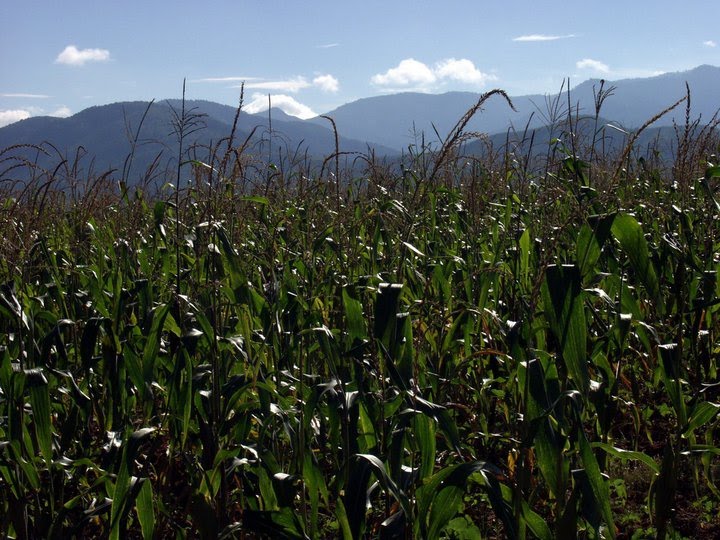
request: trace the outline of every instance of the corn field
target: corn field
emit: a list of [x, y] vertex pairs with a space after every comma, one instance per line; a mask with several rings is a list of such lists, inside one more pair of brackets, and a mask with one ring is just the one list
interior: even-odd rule
[[52, 171], [21, 187], [2, 182], [0, 225], [5, 241], [0, 268], [0, 535], [11, 538], [429, 538], [720, 538], [720, 382], [720, 167], [714, 155], [691, 154], [702, 141], [691, 139], [665, 167], [631, 148], [612, 157], [554, 139], [540, 162], [507, 149], [480, 159], [462, 155], [462, 123], [439, 150], [415, 149], [399, 164], [383, 166], [366, 156], [367, 170], [354, 177], [344, 177], [336, 154], [315, 178], [270, 167], [262, 182], [248, 183], [241, 155], [180, 163], [178, 181], [153, 193], [101, 181], [72, 197], [53, 186]]

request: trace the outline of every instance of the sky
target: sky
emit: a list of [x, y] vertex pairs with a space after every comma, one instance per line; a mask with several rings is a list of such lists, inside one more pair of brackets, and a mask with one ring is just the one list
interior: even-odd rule
[[269, 103], [301, 118], [312, 117], [358, 99], [396, 92], [486, 91], [498, 87], [513, 95], [556, 93], [565, 78], [573, 86], [593, 77], [614, 80], [687, 70], [702, 64], [720, 65], [720, 0], [636, 0], [574, 1], [367, 0], [352, 2], [341, 0], [207, 0], [203, 2], [182, 0], [0, 0], [0, 127], [29, 116], [46, 115], [65, 117], [91, 106], [123, 101], [180, 98], [185, 79], [187, 99], [205, 99], [237, 107], [244, 82], [243, 111], [260, 113]]

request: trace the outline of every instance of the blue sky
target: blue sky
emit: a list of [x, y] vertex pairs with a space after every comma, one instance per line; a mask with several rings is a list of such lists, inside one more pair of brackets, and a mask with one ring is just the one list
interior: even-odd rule
[[241, 82], [245, 82], [245, 111], [260, 112], [271, 93], [273, 105], [302, 118], [321, 114], [354, 99], [401, 91], [443, 92], [454, 90], [482, 91], [498, 87], [513, 95], [554, 92], [568, 76], [573, 85], [595, 76], [613, 80], [690, 69], [701, 64], [720, 65], [720, 2], [716, 0], [681, 1], [657, 0], [553, 1], [433, 1], [255, 0], [217, 1], [1, 0], [0, 5], [0, 125], [36, 114], [67, 116], [90, 106], [128, 100], [162, 99], [180, 96], [183, 78], [187, 79], [187, 97], [237, 105]]

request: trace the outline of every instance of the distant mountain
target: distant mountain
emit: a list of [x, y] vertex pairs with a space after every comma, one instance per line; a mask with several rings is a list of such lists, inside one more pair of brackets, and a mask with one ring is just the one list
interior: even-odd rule
[[[67, 118], [34, 117], [0, 128], [0, 150], [13, 146], [0, 155], [0, 179], [19, 178], [28, 175], [27, 162], [53, 169], [65, 157], [70, 164], [82, 154], [81, 166], [85, 172], [91, 167], [97, 174], [114, 168], [116, 178], [130, 165], [126, 178], [131, 181], [141, 180], [152, 163], [157, 173], [171, 172], [177, 163], [178, 143], [172, 127], [174, 115], [182, 107], [179, 99], [153, 103], [128, 102], [92, 107]], [[437, 148], [456, 123], [480, 98], [481, 94], [466, 92], [452, 92], [443, 94], [402, 93], [356, 100], [327, 113], [335, 121], [340, 136], [339, 151], [366, 153], [371, 148], [377, 156], [395, 156], [412, 146], [431, 143]], [[611, 93], [604, 102], [601, 111], [603, 125], [610, 122], [627, 130], [635, 129], [686, 94], [686, 82], [691, 91], [691, 116], [709, 121], [720, 107], [720, 68], [704, 65], [686, 72], [670, 73], [648, 78], [605, 81], [602, 87]], [[278, 165], [282, 160], [324, 158], [335, 152], [335, 138], [328, 119], [318, 117], [303, 121], [274, 108], [268, 113], [239, 115], [234, 142], [235, 147], [247, 141], [246, 151], [258, 157], [263, 163], [270, 159]], [[541, 149], [557, 132], [551, 127], [567, 119], [568, 97], [566, 93], [551, 95], [529, 95], [512, 97], [514, 112], [500, 96], [492, 96], [464, 130], [489, 134], [497, 148], [504, 143], [509, 131], [534, 133], [534, 143]], [[185, 149], [194, 148], [186, 157], [209, 161], [209, 146], [227, 139], [236, 114], [234, 107], [206, 101], [185, 101], [186, 110], [199, 116], [195, 131], [185, 140]], [[582, 116], [594, 116], [594, 94], [601, 86], [601, 81], [593, 78], [576, 86], [569, 91], [569, 105]], [[644, 142], [649, 135], [671, 138], [673, 121], [682, 124], [685, 119], [685, 107], [681, 106], [657, 121], [640, 142]], [[607, 141], [619, 146], [625, 140], [621, 130], [607, 133]], [[132, 162], [127, 161], [135, 134], [139, 133]], [[482, 144], [474, 143], [466, 147], [470, 152], [482, 151]], [[42, 143], [47, 155], [36, 148]]]
[[[419, 141], [424, 133], [425, 141], [438, 141], [435, 131], [444, 138], [465, 112], [477, 102], [481, 94], [462, 92], [451, 92], [443, 94], [402, 93], [361, 99], [341, 106], [326, 114], [334, 119], [341, 134], [354, 139], [370, 140], [400, 151]], [[720, 107], [720, 67], [704, 65], [692, 70], [646, 78], [605, 81], [605, 90], [615, 87], [602, 106], [601, 116], [629, 129], [640, 127], [643, 123], [686, 94], [686, 81], [691, 91], [691, 112], [694, 118], [700, 115], [708, 121]], [[475, 115], [466, 129], [490, 134], [505, 132], [511, 125], [521, 130], [527, 125], [532, 129], [548, 124], [552, 119], [553, 102], [557, 100], [560, 121], [567, 110], [567, 93], [561, 95], [530, 95], [511, 97], [516, 110], [512, 110], [501, 97], [496, 96], [487, 101], [482, 111]], [[570, 89], [570, 102], [573, 109], [579, 105], [581, 114], [594, 115], [593, 89], [600, 89], [600, 79], [591, 79]], [[658, 121], [655, 126], [667, 126], [684, 121], [686, 109], [682, 106]], [[323, 119], [310, 119], [316, 123]]]
[[[565, 121], [553, 126], [544, 125], [540, 127], [508, 131], [472, 139], [465, 143], [462, 150], [462, 155], [484, 156], [491, 152], [505, 156], [505, 150], [521, 158], [529, 155], [536, 156], [544, 156], [553, 151], [573, 151], [573, 140], [567, 136], [570, 127]], [[594, 138], [596, 156], [605, 155], [616, 158], [625, 148], [634, 134], [634, 130], [625, 130], [604, 118], [598, 118], [597, 124], [592, 116], [584, 116], [573, 122], [572, 132], [576, 134], [575, 141], [575, 149], [582, 158], [587, 159], [589, 148]], [[634, 156], [647, 158], [656, 155], [663, 159], [672, 158], [684, 133], [684, 127], [663, 125], [645, 128], [633, 142], [632, 147]], [[697, 128], [693, 133], [698, 134], [701, 128]], [[714, 132], [717, 137], [717, 127]]]
[[[181, 102], [177, 99], [150, 104], [146, 102], [125, 102], [88, 108], [68, 118], [34, 117], [0, 128], [0, 150], [15, 147], [10, 151], [0, 155], [0, 159], [7, 158], [0, 167], [0, 177], [27, 178], [27, 167], [17, 167], [6, 173], [8, 168], [25, 160], [46, 168], [54, 167], [64, 159], [72, 163], [76, 156], [84, 156], [80, 163], [85, 173], [90, 168], [98, 174], [114, 168], [116, 177], [120, 176], [132, 147], [131, 141], [139, 134], [128, 179], [135, 180], [143, 177], [153, 162], [159, 172], [171, 171], [177, 162], [178, 144], [173, 126], [174, 112], [180, 113]], [[273, 108], [269, 119], [267, 112], [257, 115], [242, 113], [238, 119], [234, 142], [236, 147], [248, 141], [247, 152], [256, 154], [266, 161], [271, 151], [275, 163], [289, 156], [323, 158], [335, 152], [335, 138], [328, 122], [324, 125], [302, 121]], [[187, 158], [210, 161], [209, 146], [228, 138], [236, 113], [236, 108], [207, 101], [185, 101], [185, 111], [195, 116], [196, 123], [190, 135], [184, 142], [184, 148], [192, 152]], [[367, 153], [370, 147], [381, 155], [394, 154], [393, 150], [382, 146], [340, 137], [339, 144], [340, 151]], [[270, 119], [272, 123], [272, 138], [269, 129]], [[45, 152], [37, 151], [41, 145]]]

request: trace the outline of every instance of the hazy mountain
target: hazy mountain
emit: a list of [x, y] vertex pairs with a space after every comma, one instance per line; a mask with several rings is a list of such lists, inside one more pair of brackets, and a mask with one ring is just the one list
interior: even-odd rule
[[[151, 104], [144, 102], [125, 102], [88, 108], [68, 118], [34, 117], [0, 128], [0, 148], [17, 147], [0, 155], [0, 159], [14, 156], [1, 163], [0, 175], [13, 165], [26, 160], [46, 168], [54, 167], [66, 157], [71, 164], [77, 155], [84, 156], [80, 163], [85, 173], [90, 168], [98, 174], [113, 168], [120, 174], [132, 147], [131, 141], [139, 134], [128, 180], [141, 178], [152, 163], [156, 163], [159, 171], [173, 168], [177, 162], [178, 144], [173, 122], [181, 107], [180, 100], [169, 100]], [[323, 125], [300, 120], [273, 108], [271, 112], [272, 128], [272, 141], [270, 137], [268, 113], [254, 115], [242, 113], [237, 122], [234, 145], [239, 146], [248, 140], [247, 151], [266, 159], [271, 151], [274, 162], [294, 155], [301, 159], [306, 156], [320, 158], [335, 152], [335, 137], [327, 122]], [[205, 161], [210, 161], [208, 148], [229, 136], [236, 113], [236, 108], [207, 101], [186, 101], [185, 107], [187, 114], [194, 115], [194, 125], [184, 144], [185, 149], [195, 146], [190, 157]], [[377, 145], [341, 137], [339, 143], [340, 151], [365, 153], [372, 147], [380, 155], [393, 154], [393, 150]], [[20, 167], [12, 170], [12, 177], [26, 177], [27, 169]], [[37, 151], [40, 145], [46, 152]]]
[[[569, 128], [564, 122], [554, 126], [545, 125], [527, 130], [510, 130], [506, 132], [493, 134], [470, 140], [464, 144], [462, 155], [484, 156], [490, 151], [504, 155], [506, 149], [521, 158], [529, 155], [544, 156], [554, 150], [563, 153], [563, 144], [571, 153], [573, 141], [567, 135]], [[585, 116], [574, 122], [572, 131], [578, 135], [575, 139], [577, 145], [576, 150], [580, 156], [587, 159], [590, 145], [595, 136], [595, 155], [617, 156], [624, 150], [634, 132], [624, 130], [615, 123], [600, 117], [596, 123], [593, 117]], [[666, 159], [672, 158], [684, 133], [683, 126], [666, 126], [648, 127], [641, 132], [632, 145], [634, 156], [648, 158], [656, 154], [660, 157]], [[700, 134], [699, 126], [693, 133]]]
[[[420, 139], [424, 133], [426, 141], [437, 141], [435, 130], [444, 138], [463, 114], [478, 101], [481, 94], [462, 92], [451, 92], [443, 94], [404, 93], [361, 99], [344, 105], [326, 114], [336, 121], [339, 131], [345, 136], [361, 140], [371, 140], [398, 150], [406, 148]], [[720, 107], [720, 68], [704, 65], [689, 71], [665, 74], [647, 78], [605, 81], [604, 89], [615, 88], [605, 101], [601, 111], [602, 116], [630, 129], [639, 127], [646, 121], [686, 94], [685, 82], [691, 88], [691, 111], [694, 118], [700, 115], [708, 121]], [[555, 100], [560, 121], [567, 110], [567, 93], [560, 95], [529, 95], [512, 97], [516, 112], [499, 96], [494, 96], [487, 101], [482, 111], [473, 118], [466, 129], [490, 134], [504, 132], [512, 125], [521, 130], [528, 124], [533, 128], [548, 124], [552, 120]], [[600, 79], [584, 81], [570, 90], [570, 103], [573, 108], [579, 105], [581, 114], [594, 115], [593, 88], [600, 90]], [[658, 121], [655, 126], [666, 126], [684, 121], [686, 109], [682, 106]], [[311, 119], [317, 122], [323, 119]]]
[[[27, 174], [27, 167], [12, 167], [27, 161], [54, 168], [65, 157], [71, 165], [77, 155], [83, 155], [79, 177], [91, 167], [97, 174], [112, 169], [122, 171], [139, 127], [142, 122], [128, 179], [135, 180], [143, 177], [149, 166], [155, 162], [157, 172], [172, 171], [177, 161], [178, 144], [172, 121], [182, 105], [178, 99], [153, 103], [128, 102], [92, 107], [67, 118], [35, 117], [0, 128], [0, 149], [16, 146], [0, 155], [0, 178], [17, 178]], [[409, 145], [431, 143], [436, 147], [468, 109], [476, 103], [481, 94], [465, 92], [439, 94], [403, 93], [362, 99], [342, 106], [328, 113], [335, 121], [340, 135], [340, 151], [366, 153], [371, 147], [378, 156], [391, 156], [407, 149]], [[691, 116], [709, 120], [720, 106], [720, 68], [705, 65], [686, 72], [670, 73], [648, 78], [605, 81], [604, 89], [612, 92], [603, 103], [601, 125], [612, 122], [629, 130], [636, 128], [686, 94], [686, 82], [691, 90]], [[272, 153], [272, 162], [309, 156], [323, 158], [335, 152], [335, 140], [329, 121], [320, 117], [303, 121], [274, 108], [270, 113], [240, 114], [234, 144], [238, 146], [247, 140], [247, 152], [254, 153], [265, 162]], [[568, 94], [530, 95], [512, 97], [515, 111], [499, 96], [492, 96], [464, 130], [487, 133], [497, 148], [503, 144], [509, 131], [523, 132], [527, 126], [539, 148], [546, 147], [558, 130], [547, 125], [560, 124], [567, 118]], [[206, 101], [186, 101], [186, 111], [198, 115], [196, 129], [186, 140], [185, 149], [196, 145], [191, 157], [206, 161], [210, 160], [208, 147], [228, 138], [236, 113], [234, 107]], [[602, 86], [599, 79], [584, 81], [569, 92], [569, 104], [583, 115], [594, 116], [594, 92]], [[681, 106], [654, 124], [655, 131], [647, 131], [642, 142], [649, 136], [672, 137], [672, 129], [660, 129], [685, 120], [685, 107]], [[619, 145], [625, 140], [621, 131], [610, 131], [606, 142]], [[481, 152], [482, 144], [474, 143], [467, 146], [468, 151]], [[42, 142], [49, 155], [36, 150]]]

